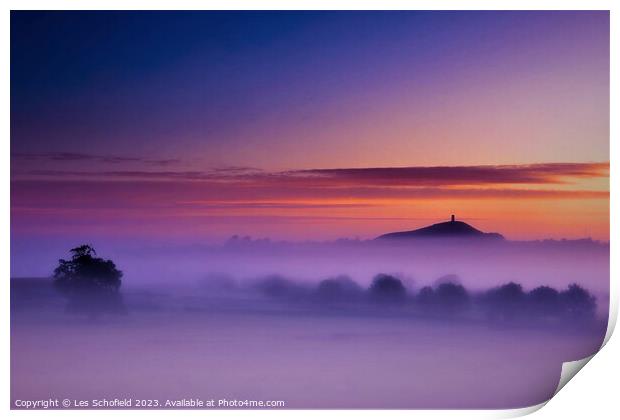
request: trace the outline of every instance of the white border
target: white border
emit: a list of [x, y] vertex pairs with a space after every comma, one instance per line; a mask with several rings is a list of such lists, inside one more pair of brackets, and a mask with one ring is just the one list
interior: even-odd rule
[[[0, 266], [3, 270], [5, 286], [2, 295], [2, 336], [5, 342], [1, 350], [5, 374], [0, 386], [2, 410], [7, 410], [10, 416], [25, 418], [44, 416], [54, 418], [110, 417], [131, 418], [144, 415], [150, 418], [164, 418], [170, 416], [232, 418], [249, 416], [249, 411], [148, 411], [62, 411], [10, 411], [10, 348], [9, 312], [10, 186], [9, 156], [10, 142], [10, 10], [94, 10], [149, 10], [233, 10], [237, 9], [266, 10], [276, 9], [303, 10], [487, 10], [610, 10], [612, 34], [611, 47], [611, 116], [618, 115], [618, 83], [614, 75], [618, 75], [618, 25], [620, 21], [616, 15], [619, 9], [617, 1], [598, 1], [502, 0], [448, 0], [444, 1], [420, 0], [416, 1], [392, 0], [375, 1], [365, 0], [300, 0], [287, 2], [280, 0], [230, 0], [226, 1], [168, 0], [94, 0], [90, 1], [60, 0], [5, 0], [0, 27], [2, 52], [0, 74], [3, 97], [0, 125], [4, 134], [0, 147], [0, 170], [3, 180], [1, 185], [2, 208]], [[570, 384], [544, 409], [534, 415], [540, 418], [582, 418], [586, 415], [609, 419], [609, 413], [617, 412], [617, 397], [614, 391], [618, 382], [619, 365], [618, 354], [620, 350], [617, 339], [603, 349], [601, 356], [595, 357], [591, 371], [580, 373], [580, 380]], [[370, 410], [345, 412], [332, 410], [312, 411], [268, 410], [251, 412], [253, 418], [313, 418], [317, 415], [333, 418], [349, 415], [362, 419], [380, 417], [407, 418], [498, 418], [519, 416], [538, 410], [542, 405], [518, 410], [474, 411], [403, 411], [399, 410], [383, 411]], [[610, 323], [605, 341], [609, 340], [617, 319], [618, 307], [618, 249], [611, 239], [611, 286]], [[618, 125], [612, 116], [610, 129], [611, 173], [618, 158]], [[616, 178], [611, 176], [611, 215], [618, 214], [617, 191], [618, 183]], [[618, 238], [620, 225], [611, 217], [611, 238]]]

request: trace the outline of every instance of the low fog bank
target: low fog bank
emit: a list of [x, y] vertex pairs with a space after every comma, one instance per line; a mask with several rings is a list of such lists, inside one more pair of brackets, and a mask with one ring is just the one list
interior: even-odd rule
[[57, 288], [51, 278], [15, 278], [11, 280], [11, 399], [46, 399], [51, 394], [80, 399], [112, 399], [121, 396], [153, 399], [212, 398], [284, 400], [287, 408], [509, 408], [536, 405], [554, 395], [563, 362], [590, 356], [599, 349], [605, 333], [606, 317], [586, 287], [525, 287], [515, 283], [497, 283], [492, 287], [473, 288], [453, 274], [433, 279], [426, 285], [397, 274], [376, 273], [364, 282], [345, 275], [300, 278], [277, 274], [242, 277], [227, 273], [204, 273], [191, 281], [146, 283], [127, 275], [114, 298], [73, 295], [77, 302]]
[[123, 322], [159, 320], [161, 316], [168, 317], [170, 324], [220, 314], [285, 316], [388, 317], [406, 318], [416, 321], [481, 324], [505, 328], [550, 329], [560, 331], [603, 331], [606, 325], [607, 307], [586, 288], [573, 283], [561, 289], [541, 285], [528, 289], [518, 283], [510, 282], [486, 289], [468, 289], [457, 275], [443, 276], [435, 280], [432, 285], [419, 287], [412, 281], [397, 275], [380, 273], [374, 276], [369, 285], [365, 286], [345, 275], [330, 277], [314, 281], [301, 281], [277, 274], [240, 280], [228, 274], [211, 273], [192, 283], [169, 287], [161, 284], [146, 288], [141, 285], [128, 285], [113, 299], [79, 295], [79, 299], [69, 299], [60, 294], [50, 278], [11, 279], [11, 312], [15, 321], [54, 322], [66, 319], [114, 320]]
[[[478, 243], [474, 241], [440, 241], [382, 242], [345, 240], [336, 242], [316, 243], [283, 243], [237, 238], [222, 245], [197, 245], [187, 246], [150, 243], [114, 243], [103, 241], [94, 243], [98, 251], [115, 261], [125, 274], [124, 287], [142, 286], [150, 288], [154, 285], [191, 285], [208, 273], [225, 273], [241, 281], [277, 273], [288, 278], [311, 282], [343, 274], [347, 275], [366, 288], [376, 273], [395, 273], [420, 287], [431, 284], [436, 279], [449, 273], [457, 273], [469, 289], [487, 289], [513, 280], [528, 288], [547, 285], [560, 289], [574, 283], [582, 285], [604, 301], [609, 289], [609, 245], [591, 241], [559, 241]], [[75, 242], [60, 243], [42, 242], [36, 246], [12, 242], [11, 268], [13, 277], [41, 277], [50, 275], [65, 250], [74, 246]]]
[[[131, 315], [175, 312], [179, 314], [226, 312], [249, 313], [291, 313], [400, 316], [422, 319], [447, 319], [503, 325], [552, 326], [567, 325], [571, 327], [606, 321], [609, 301], [609, 245], [591, 241], [542, 241], [536, 242], [432, 240], [384, 242], [347, 240], [323, 243], [283, 243], [237, 237], [220, 246], [162, 246], [158, 245], [124, 246], [97, 245], [98, 251], [112, 259], [123, 272], [119, 299], [102, 304], [96, 300], [74, 300], [68, 303], [43, 280], [16, 278], [12, 280], [11, 311], [23, 314], [49, 310], [53, 313], [80, 312], [84, 308], [100, 308], [100, 312], [127, 312]], [[55, 260], [42, 270], [49, 276], [62, 253], [56, 251]], [[384, 294], [381, 284], [388, 285]]]
[[564, 241], [516, 243], [508, 242], [498, 244], [453, 241], [449, 242], [431, 241], [400, 243], [382, 243], [363, 241], [342, 241], [338, 243], [276, 243], [238, 239], [223, 246], [207, 247], [197, 246], [178, 249], [156, 248], [139, 249], [132, 252], [111, 254], [126, 273], [125, 287], [150, 287], [156, 283], [166, 288], [195, 285], [201, 281], [204, 286], [206, 273], [221, 273], [241, 285], [276, 274], [297, 283], [315, 285], [323, 279], [346, 275], [363, 288], [368, 288], [374, 276], [379, 273], [395, 274], [410, 290], [419, 290], [426, 286], [432, 286], [437, 279], [450, 274], [457, 274], [466, 288], [473, 292], [479, 292], [510, 282], [520, 283], [527, 290], [545, 285], [561, 290], [574, 283], [582, 285], [597, 297], [599, 312], [606, 313], [609, 288], [609, 246], [594, 242]]

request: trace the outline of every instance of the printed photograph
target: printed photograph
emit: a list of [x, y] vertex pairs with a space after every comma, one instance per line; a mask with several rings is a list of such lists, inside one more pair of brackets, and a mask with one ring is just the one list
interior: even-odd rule
[[10, 395], [12, 409], [153, 409], [511, 409], [529, 407], [548, 401], [558, 389], [563, 363], [588, 357], [599, 351], [607, 330], [610, 295], [610, 16], [608, 11], [12, 11], [10, 19]]

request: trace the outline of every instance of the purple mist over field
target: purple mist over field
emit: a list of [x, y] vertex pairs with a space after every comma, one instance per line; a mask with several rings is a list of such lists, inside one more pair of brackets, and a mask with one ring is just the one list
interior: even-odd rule
[[[594, 243], [486, 243], [429, 241], [400, 243], [359, 242], [312, 244], [277, 244], [238, 239], [223, 246], [146, 250], [113, 257], [126, 270], [122, 292], [127, 314], [107, 315], [90, 321], [86, 315], [65, 312], [66, 301], [54, 291], [49, 280], [16, 278], [12, 282], [12, 398], [157, 398], [163, 400], [189, 398], [284, 400], [289, 408], [515, 408], [540, 403], [554, 394], [563, 362], [583, 358], [598, 350], [605, 331], [607, 308], [608, 246]], [[522, 284], [526, 292], [543, 284], [562, 290], [572, 283], [584, 284], [597, 298], [596, 319], [583, 325], [550, 323], [543, 319], [507, 323], [493, 322], [475, 309], [454, 313], [442, 309], [429, 313], [414, 297], [424, 286], [439, 284], [442, 278], [465, 285], [472, 297], [511, 280]], [[392, 272], [407, 288], [408, 300], [401, 304], [377, 304], [353, 294], [344, 301], [323, 301], [316, 292], [320, 280], [347, 274], [365, 293], [375, 273]], [[166, 260], [175, 254], [174, 265]]]

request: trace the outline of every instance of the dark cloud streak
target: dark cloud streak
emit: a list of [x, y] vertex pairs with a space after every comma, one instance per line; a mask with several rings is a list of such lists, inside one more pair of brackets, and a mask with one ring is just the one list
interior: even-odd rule
[[306, 176], [333, 179], [343, 182], [359, 183], [369, 185], [460, 185], [499, 184], [559, 184], [566, 183], [568, 178], [591, 178], [608, 176], [609, 163], [542, 163], [541, 164], [517, 165], [444, 166], [428, 167], [387, 167], [365, 168], [319, 169], [302, 170], [290, 172], [295, 176]]
[[115, 155], [99, 155], [79, 153], [69, 152], [56, 152], [54, 153], [13, 153], [11, 156], [12, 159], [41, 161], [64, 162], [93, 162], [109, 164], [134, 163], [142, 163], [155, 166], [166, 166], [180, 163], [180, 159], [152, 159], [140, 157], [123, 156]]
[[[485, 186], [507, 184], [540, 185], [559, 184], [569, 184], [578, 179], [605, 178], [609, 176], [609, 162], [598, 162], [596, 163], [547, 163], [524, 165], [491, 165], [469, 166], [355, 168], [317, 169], [307, 169], [276, 172], [266, 172], [250, 167], [233, 167], [215, 168], [202, 171], [182, 171], [178, 170], [160, 171], [129, 170], [101, 171], [33, 170], [14, 174], [18, 177], [77, 178], [123, 179], [202, 181], [216, 183], [240, 183], [276, 187], [296, 185], [300, 187], [346, 188], [355, 187], [424, 187], [457, 186]], [[108, 161], [114, 161], [113, 157], [107, 157]], [[95, 160], [104, 157], [90, 157]]]

